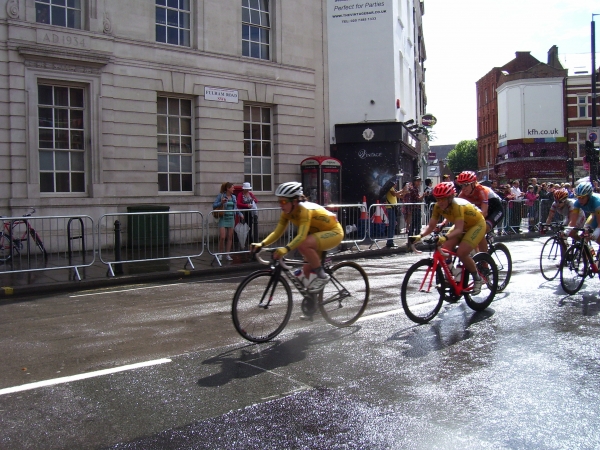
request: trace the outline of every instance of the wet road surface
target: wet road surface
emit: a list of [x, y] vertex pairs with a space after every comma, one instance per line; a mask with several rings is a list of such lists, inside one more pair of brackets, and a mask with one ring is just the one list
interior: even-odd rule
[[[371, 278], [372, 298], [365, 317], [348, 329], [334, 329], [319, 318], [310, 325], [298, 320], [299, 307], [283, 334], [269, 344], [251, 345], [236, 335], [230, 320], [230, 300], [239, 278], [91, 292], [0, 305], [0, 448], [126, 448], [139, 449], [186, 448], [414, 448], [418, 449], [547, 448], [600, 448], [600, 434], [596, 429], [599, 412], [598, 279], [588, 280], [579, 295], [565, 296], [557, 280], [550, 282], [540, 277], [537, 260], [543, 239], [510, 243], [515, 267], [510, 285], [485, 312], [475, 313], [463, 303], [446, 306], [431, 324], [418, 326], [406, 319], [399, 302], [399, 289], [406, 267], [423, 256], [402, 256], [360, 261]], [[152, 365], [19, 391], [27, 384], [141, 363]]]

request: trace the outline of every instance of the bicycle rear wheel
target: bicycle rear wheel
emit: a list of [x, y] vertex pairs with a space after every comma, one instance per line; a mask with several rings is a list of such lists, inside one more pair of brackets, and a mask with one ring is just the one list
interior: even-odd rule
[[290, 318], [293, 306], [292, 299], [292, 293], [288, 283], [282, 276], [273, 276], [273, 271], [269, 270], [252, 273], [239, 285], [234, 296], [232, 306], [232, 317], [234, 326], [240, 335], [251, 342], [265, 342], [271, 340], [284, 329]]
[[356, 322], [363, 313], [367, 306], [370, 293], [369, 281], [366, 273], [361, 266], [354, 262], [346, 261], [335, 265], [328, 272], [331, 278], [319, 295], [318, 304], [321, 314], [328, 323], [337, 327], [346, 327]]
[[550, 281], [554, 280], [559, 273], [563, 252], [563, 245], [559, 242], [559, 238], [552, 236], [544, 244], [541, 251], [539, 264], [541, 273], [545, 279]]
[[0, 262], [4, 262], [8, 261], [11, 257], [11, 249], [13, 244], [9, 236], [3, 233], [0, 233]]
[[493, 244], [492, 251], [488, 253], [493, 259], [496, 264], [498, 271], [498, 284], [496, 292], [501, 292], [505, 289], [509, 282], [512, 274], [512, 258], [507, 246], [501, 243]]
[[588, 262], [580, 245], [575, 246], [571, 246], [565, 253], [560, 266], [560, 278], [562, 290], [571, 295], [576, 294], [582, 287], [588, 272]]
[[470, 308], [476, 311], [483, 311], [490, 305], [494, 298], [497, 291], [498, 281], [498, 270], [493, 258], [487, 253], [479, 252], [472, 258], [475, 262], [477, 269], [479, 275], [483, 281], [480, 293], [476, 295], [468, 292], [464, 292], [465, 301]]
[[442, 271], [439, 266], [433, 274], [433, 260], [429, 259], [419, 261], [409, 268], [402, 283], [401, 292], [401, 299], [403, 308], [408, 318], [414, 322], [421, 324], [427, 323], [437, 315], [443, 303], [445, 287], [446, 282]]

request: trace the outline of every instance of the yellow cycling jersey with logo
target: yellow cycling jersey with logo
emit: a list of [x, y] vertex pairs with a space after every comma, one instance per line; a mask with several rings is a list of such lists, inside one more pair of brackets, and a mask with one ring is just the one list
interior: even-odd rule
[[266, 246], [276, 241], [285, 231], [290, 222], [296, 226], [298, 230], [297, 235], [287, 246], [292, 250], [296, 249], [306, 238], [309, 234], [313, 235], [317, 238], [318, 244], [320, 250], [327, 250], [339, 245], [343, 238], [343, 229], [337, 220], [336, 215], [317, 204], [309, 202], [301, 202], [288, 214], [282, 212], [278, 223], [274, 231], [263, 240], [263, 245]]
[[464, 229], [465, 231], [479, 223], [484, 218], [480, 210], [474, 205], [466, 200], [459, 198], [454, 198], [449, 207], [442, 211], [437, 202], [434, 207], [432, 214], [432, 218], [439, 222], [441, 217], [445, 218], [450, 222], [454, 223], [458, 220], [464, 220]]

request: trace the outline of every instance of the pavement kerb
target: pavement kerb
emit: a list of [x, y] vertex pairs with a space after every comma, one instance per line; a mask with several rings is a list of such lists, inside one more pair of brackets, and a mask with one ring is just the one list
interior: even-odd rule
[[[218, 267], [186, 270], [177, 270], [111, 277], [55, 282], [17, 286], [0, 286], [0, 300], [14, 300], [21, 297], [87, 290], [133, 284], [140, 284], [159, 281], [164, 281], [211, 276], [222, 274], [238, 273], [261, 269], [266, 266], [256, 262], [247, 262], [249, 263], [236, 264]], [[368, 258], [376, 258], [396, 254], [407, 253], [407, 245], [402, 245], [395, 249], [380, 248], [361, 251], [347, 251], [331, 256], [334, 261]], [[533, 232], [503, 236], [497, 236], [494, 240], [498, 242], [509, 241], [528, 240], [541, 236], [539, 232]], [[427, 255], [427, 250], [422, 248], [423, 254]]]

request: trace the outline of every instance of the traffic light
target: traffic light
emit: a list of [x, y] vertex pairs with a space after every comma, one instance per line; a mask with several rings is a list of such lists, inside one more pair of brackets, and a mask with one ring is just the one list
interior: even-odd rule
[[574, 163], [573, 159], [568, 158], [566, 162], [567, 164], [567, 171], [568, 173], [572, 173], [574, 170]]
[[587, 161], [591, 163], [592, 162], [597, 160], [597, 154], [594, 149], [593, 143], [590, 141], [586, 141], [585, 144], [585, 155], [587, 159]]

